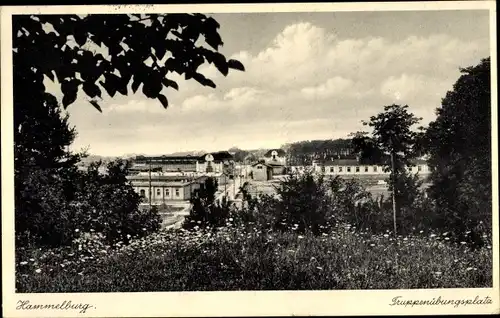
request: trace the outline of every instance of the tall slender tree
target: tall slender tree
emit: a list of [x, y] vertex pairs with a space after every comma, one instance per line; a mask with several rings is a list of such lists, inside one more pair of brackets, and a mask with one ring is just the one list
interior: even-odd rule
[[416, 154], [415, 149], [416, 140], [418, 135], [416, 131], [411, 128], [422, 120], [408, 111], [408, 105], [399, 105], [393, 104], [384, 107], [384, 111], [375, 116], [371, 116], [370, 120], [362, 123], [372, 128], [372, 136], [369, 143], [365, 141], [364, 145], [371, 145], [365, 148], [369, 150], [376, 149], [380, 149], [385, 155], [382, 163], [385, 167], [385, 170], [390, 172], [390, 184], [389, 189], [392, 193], [393, 209], [393, 220], [394, 234], [397, 235], [397, 218], [399, 214], [400, 202], [402, 195], [402, 190], [398, 185], [400, 180], [406, 173], [406, 167], [412, 165], [411, 160]]

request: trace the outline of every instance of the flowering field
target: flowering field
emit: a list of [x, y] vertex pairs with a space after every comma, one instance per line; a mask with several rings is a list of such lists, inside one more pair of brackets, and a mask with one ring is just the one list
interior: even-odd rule
[[124, 292], [147, 291], [251, 290], [377, 289], [444, 288], [487, 287], [492, 285], [492, 255], [491, 244], [475, 250], [464, 242], [456, 244], [450, 243], [445, 233], [438, 234], [420, 232], [410, 236], [393, 238], [388, 234], [374, 236], [349, 227], [337, 227], [319, 236], [274, 232], [249, 224], [239, 226], [229, 223], [215, 232], [208, 229], [193, 231], [179, 230], [161, 231], [141, 239], [132, 240], [126, 245], [119, 243], [113, 247], [105, 246], [100, 243], [99, 235], [88, 236], [75, 242], [75, 246], [50, 251], [19, 249], [16, 256], [16, 278], [17, 292]]

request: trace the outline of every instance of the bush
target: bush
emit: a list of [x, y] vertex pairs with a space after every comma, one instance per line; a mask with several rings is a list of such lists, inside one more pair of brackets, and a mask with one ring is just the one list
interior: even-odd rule
[[140, 198], [126, 179], [129, 164], [121, 160], [117, 160], [107, 165], [107, 174], [101, 175], [98, 170], [100, 162], [92, 164], [86, 172], [68, 169], [64, 172], [55, 172], [50, 169], [37, 169], [25, 170], [24, 183], [18, 188], [19, 194], [17, 201], [24, 200], [16, 205], [16, 231], [17, 245], [27, 245], [57, 247], [70, 245], [73, 240], [78, 237], [78, 233], [87, 233], [94, 232], [102, 233], [106, 242], [110, 244], [120, 241], [126, 241], [129, 236], [143, 236], [156, 231], [160, 228], [161, 219], [156, 210], [140, 211], [139, 206]]
[[229, 203], [225, 197], [224, 197], [221, 202], [215, 202], [215, 196], [218, 186], [217, 181], [213, 178], [208, 178], [205, 182], [204, 186], [194, 192], [194, 196], [191, 200], [192, 205], [189, 216], [186, 217], [183, 226], [186, 229], [194, 229], [210, 227], [213, 228], [224, 226], [230, 214], [230, 208]]
[[16, 245], [36, 245], [52, 247], [69, 244], [74, 237], [74, 230], [78, 223], [78, 215], [79, 211], [75, 210], [69, 203], [65, 195], [65, 183], [60, 176], [50, 169], [35, 169], [24, 170], [23, 182], [16, 185], [18, 195], [16, 198], [15, 221]]
[[83, 232], [95, 231], [103, 234], [109, 245], [119, 241], [127, 241], [127, 237], [136, 235], [143, 236], [156, 231], [160, 228], [161, 218], [156, 208], [144, 210], [139, 210], [140, 197], [134, 190], [126, 178], [129, 165], [130, 164], [121, 160], [111, 162], [107, 164], [107, 173], [104, 175], [99, 174], [98, 170], [100, 163], [93, 164], [87, 172], [82, 174], [80, 181], [82, 186], [82, 190], [77, 200], [80, 209], [85, 209], [88, 213], [81, 213], [81, 218], [79, 224], [79, 230]]

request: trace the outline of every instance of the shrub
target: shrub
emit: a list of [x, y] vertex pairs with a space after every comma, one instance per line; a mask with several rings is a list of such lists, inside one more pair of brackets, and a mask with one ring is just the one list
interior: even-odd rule
[[230, 205], [226, 198], [224, 197], [221, 202], [216, 202], [215, 195], [218, 186], [217, 181], [213, 178], [208, 178], [205, 182], [204, 186], [194, 192], [194, 196], [191, 200], [192, 205], [189, 216], [186, 217], [183, 226], [186, 229], [193, 229], [210, 227], [214, 228], [224, 226], [230, 214]]

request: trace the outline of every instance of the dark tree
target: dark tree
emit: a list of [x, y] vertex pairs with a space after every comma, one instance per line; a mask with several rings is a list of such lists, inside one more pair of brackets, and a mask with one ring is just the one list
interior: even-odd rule
[[208, 226], [215, 228], [225, 225], [226, 221], [230, 214], [230, 208], [226, 199], [223, 199], [220, 203], [215, 201], [215, 196], [218, 186], [217, 180], [213, 178], [208, 178], [205, 182], [203, 187], [194, 191], [194, 196], [190, 199], [192, 206], [189, 216], [186, 217], [184, 222], [183, 227], [187, 229], [200, 228], [204, 228]]
[[429, 193], [436, 203], [436, 212], [440, 217], [441, 225], [457, 232], [462, 232], [475, 228], [483, 222], [486, 230], [491, 230], [492, 195], [491, 154], [491, 85], [490, 58], [485, 58], [478, 65], [460, 70], [462, 74], [443, 100], [441, 107], [437, 109], [437, 117], [435, 121], [431, 122], [427, 131], [425, 147], [429, 155], [429, 165], [432, 171], [430, 178], [432, 182]]
[[407, 173], [406, 167], [412, 166], [411, 160], [415, 155], [415, 146], [417, 138], [417, 132], [411, 128], [421, 120], [408, 111], [408, 105], [403, 106], [392, 104], [384, 107], [384, 111], [375, 116], [371, 116], [370, 121], [362, 123], [373, 128], [371, 139], [375, 144], [367, 149], [379, 149], [383, 151], [385, 160], [382, 163], [387, 171], [390, 171], [390, 178], [389, 189], [392, 193], [393, 201], [393, 212], [394, 234], [397, 234], [397, 219], [400, 203], [398, 199], [403, 197], [402, 194], [403, 189], [397, 186], [402, 184], [399, 179], [404, 178]]
[[354, 153], [358, 154], [360, 162], [364, 164], [371, 164], [376, 165], [383, 164], [388, 161], [388, 159], [384, 152], [379, 146], [374, 139], [370, 137], [368, 132], [358, 132], [351, 134], [352, 139], [351, 140]]

